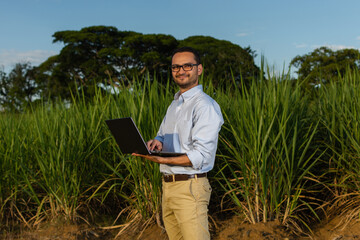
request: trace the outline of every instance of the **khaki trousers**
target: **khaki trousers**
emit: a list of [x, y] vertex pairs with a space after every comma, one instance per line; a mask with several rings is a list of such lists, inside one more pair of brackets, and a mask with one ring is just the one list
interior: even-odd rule
[[211, 187], [206, 177], [202, 177], [204, 178], [190, 179], [186, 181], [168, 182], [163, 182], [163, 193], [162, 202], [163, 220], [167, 234], [170, 240], [201, 240], [210, 239], [210, 235], [208, 227], [208, 215], [207, 215], [211, 192]]

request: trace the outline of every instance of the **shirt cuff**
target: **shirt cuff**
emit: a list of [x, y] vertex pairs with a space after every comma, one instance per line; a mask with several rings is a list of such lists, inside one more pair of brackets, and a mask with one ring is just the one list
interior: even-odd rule
[[161, 142], [162, 144], [164, 142], [164, 138], [160, 136], [155, 136], [157, 137], [153, 138]]
[[193, 151], [186, 152], [189, 159], [192, 164], [192, 168], [196, 170], [201, 170], [203, 165], [203, 157], [201, 153], [193, 150]]

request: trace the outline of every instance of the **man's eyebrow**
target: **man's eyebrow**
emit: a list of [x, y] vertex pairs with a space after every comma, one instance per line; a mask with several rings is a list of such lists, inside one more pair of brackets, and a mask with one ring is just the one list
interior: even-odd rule
[[187, 62], [189, 63], [179, 64], [172, 64], [172, 66], [177, 66], [189, 64], [195, 64], [197, 63], [193, 63]]

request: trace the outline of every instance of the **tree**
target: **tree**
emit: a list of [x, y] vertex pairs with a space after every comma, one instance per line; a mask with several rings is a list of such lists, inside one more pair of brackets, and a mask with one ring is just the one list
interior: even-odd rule
[[298, 68], [297, 74], [299, 80], [307, 79], [308, 85], [311, 86], [328, 83], [330, 81], [337, 80], [339, 76], [343, 76], [348, 69], [359, 69], [360, 65], [360, 54], [359, 50], [355, 49], [345, 49], [334, 51], [326, 47], [321, 47], [316, 49], [312, 52], [308, 54], [301, 56], [297, 56], [291, 61], [291, 65]]
[[177, 46], [177, 40], [172, 36], [160, 34], [156, 34], [142, 35], [144, 34], [128, 31], [118, 31], [115, 27], [99, 26], [94, 26], [81, 29], [80, 31], [61, 31], [54, 34], [54, 42], [61, 42], [65, 45], [59, 55], [51, 57], [38, 68], [39, 78], [48, 81], [44, 85], [49, 95], [59, 94], [65, 98], [70, 98], [69, 87], [75, 91], [81, 85], [86, 93], [90, 95], [93, 93], [93, 87], [98, 83], [103, 83], [111, 79], [115, 81], [123, 81], [128, 76], [139, 72], [143, 73], [144, 70], [157, 71], [162, 67], [170, 64], [170, 56], [171, 50]]
[[179, 42], [173, 37], [168, 35], [160, 34], [149, 34], [145, 35], [141, 34], [134, 34], [125, 38], [125, 42], [122, 48], [124, 55], [127, 59], [131, 59], [130, 64], [126, 65], [126, 69], [144, 72], [146, 70], [147, 70], [153, 73], [159, 73], [161, 76], [166, 77], [171, 63], [171, 54], [173, 50], [177, 48]]
[[193, 47], [199, 51], [202, 57], [205, 68], [205, 74], [212, 76], [215, 82], [221, 80], [231, 80], [233, 71], [235, 79], [238, 83], [242, 77], [248, 83], [254, 76], [256, 77], [260, 74], [260, 70], [254, 63], [255, 52], [248, 47], [244, 49], [239, 46], [228, 41], [218, 40], [212, 37], [198, 36], [190, 37], [181, 41], [176, 40], [173, 36], [161, 34], [144, 34], [128, 31], [119, 31], [114, 27], [98, 26], [84, 28], [79, 31], [61, 31], [54, 34], [54, 42], [59, 42], [65, 45], [59, 54], [51, 57], [34, 70], [43, 96], [60, 96], [65, 99], [70, 98], [70, 88], [74, 93], [81, 85], [86, 95], [92, 95], [94, 86], [99, 83], [113, 84], [122, 82], [126, 84], [129, 78], [149, 72], [160, 81], [166, 82], [170, 74], [171, 54], [176, 48], [187, 45]]
[[21, 110], [29, 103], [33, 102], [35, 98], [39, 95], [39, 90], [36, 83], [33, 68], [30, 63], [17, 63], [7, 77], [4, 72], [0, 71], [0, 101], [2, 108], [10, 110]]
[[6, 97], [6, 90], [5, 86], [7, 86], [8, 81], [7, 76], [3, 69], [4, 68], [0, 69], [0, 112], [4, 110], [4, 105], [3, 107]]
[[117, 51], [122, 45], [124, 37], [133, 32], [120, 32], [114, 27], [95, 26], [81, 29], [80, 31], [62, 31], [54, 33], [54, 38], [53, 42], [61, 42], [65, 45], [59, 55], [53, 56], [39, 66], [38, 71], [38, 77], [46, 81], [42, 86], [46, 88], [46, 94], [50, 95], [59, 95], [65, 98], [70, 98], [70, 93], [69, 88], [75, 91], [80, 85], [90, 92], [94, 84], [109, 78], [109, 75], [114, 75], [117, 71], [116, 67], [118, 60], [116, 57]]
[[254, 77], [257, 78], [260, 74], [260, 70], [254, 63], [255, 52], [248, 47], [244, 49], [239, 46], [228, 41], [215, 39], [215, 38], [207, 36], [192, 36], [180, 41], [180, 46], [189, 46], [194, 48], [200, 53], [204, 67], [205, 75], [212, 75], [215, 84], [221, 80], [229, 81], [232, 77], [231, 70], [236, 81], [238, 81], [242, 78], [247, 85]]

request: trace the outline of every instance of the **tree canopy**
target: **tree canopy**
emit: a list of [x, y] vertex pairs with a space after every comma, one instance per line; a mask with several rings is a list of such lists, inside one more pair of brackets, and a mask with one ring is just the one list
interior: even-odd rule
[[307, 79], [310, 85], [326, 84], [330, 81], [338, 79], [339, 75], [343, 75], [348, 69], [359, 69], [360, 65], [360, 54], [359, 50], [355, 49], [345, 49], [334, 51], [326, 47], [321, 47], [316, 49], [312, 52], [308, 54], [301, 56], [297, 56], [291, 60], [291, 64], [297, 68], [298, 68], [297, 74], [299, 80]]
[[231, 81], [233, 76], [238, 81], [241, 77], [246, 82], [252, 81], [252, 79], [260, 74], [260, 70], [254, 63], [255, 52], [248, 47], [244, 48], [225, 40], [220, 40], [207, 36], [192, 36], [180, 41], [170, 35], [160, 34], [144, 34], [131, 31], [119, 31], [116, 27], [106, 26], [90, 26], [77, 31], [72, 30], [55, 32], [53, 36], [53, 43], [60, 43], [64, 45], [59, 54], [50, 57], [37, 67], [32, 67], [26, 64], [16, 66], [10, 76], [1, 73], [0, 97], [3, 104], [15, 104], [17, 108], [25, 102], [31, 102], [34, 96], [67, 99], [71, 98], [71, 92], [76, 92], [80, 86], [86, 95], [91, 96], [98, 83], [119, 85], [121, 83], [127, 84], [128, 79], [150, 72], [152, 77], [156, 77], [159, 82], [165, 83], [171, 75], [170, 69], [172, 52], [177, 48], [184, 46], [189, 46], [199, 51], [205, 69], [204, 73], [212, 78], [215, 84], [219, 81]]
[[33, 102], [39, 94], [39, 89], [35, 79], [34, 70], [30, 63], [17, 63], [11, 72], [7, 76], [4, 71], [0, 71], [0, 104], [3, 109], [9, 109], [7, 110], [17, 111], [22, 109], [29, 103]]
[[170, 74], [171, 54], [176, 48], [187, 45], [197, 49], [201, 55], [205, 66], [205, 74], [211, 74], [215, 81], [226, 78], [231, 79], [231, 69], [238, 80], [241, 74], [249, 82], [250, 78], [259, 74], [259, 69], [254, 63], [254, 53], [249, 47], [244, 49], [239, 46], [228, 41], [220, 40], [211, 37], [201, 36], [195, 36], [182, 40], [177, 40], [172, 35], [156, 34], [145, 34], [129, 31], [119, 31], [115, 27], [101, 26], [85, 27], [79, 31], [61, 31], [54, 34], [54, 42], [59, 42], [65, 45], [59, 54], [51, 57], [37, 68], [38, 77], [43, 84], [44, 92], [50, 95], [59, 94], [63, 97], [69, 98], [69, 89], [77, 89], [80, 85], [90, 94], [95, 83], [106, 82], [111, 78], [114, 82], [125, 81], [137, 74], [142, 74], [149, 70], [161, 82], [165, 82]]
[[91, 94], [91, 89], [97, 83], [107, 81], [111, 78], [114, 82], [123, 80], [129, 75], [133, 74], [137, 71], [141, 71], [148, 70], [161, 72], [160, 67], [168, 64], [171, 51], [177, 46], [177, 42], [175, 38], [168, 35], [156, 34], [142, 35], [144, 34], [128, 31], [118, 31], [115, 27], [97, 26], [80, 29], [80, 31], [61, 31], [54, 34], [54, 42], [61, 42], [65, 45], [59, 55], [51, 57], [38, 67], [40, 77], [49, 83], [46, 84], [49, 94], [60, 93], [61, 96], [68, 97], [69, 93], [69, 89], [75, 89], [80, 85]]
[[205, 74], [213, 76], [215, 82], [222, 80], [230, 80], [234, 76], [235, 80], [240, 80], [241, 76], [246, 83], [252, 81], [253, 77], [258, 77], [260, 73], [260, 69], [254, 64], [254, 58], [256, 57], [255, 52], [248, 47], [244, 49], [237, 45], [225, 40], [220, 40], [207, 36], [192, 36], [180, 41], [179, 47], [186, 46], [192, 47], [200, 53], [205, 70]]

